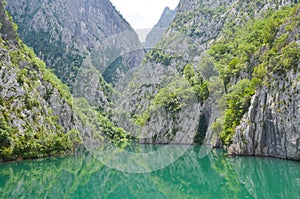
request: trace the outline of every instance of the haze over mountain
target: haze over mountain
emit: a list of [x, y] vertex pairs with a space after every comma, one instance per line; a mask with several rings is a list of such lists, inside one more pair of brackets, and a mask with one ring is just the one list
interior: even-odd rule
[[166, 31], [170, 24], [174, 19], [176, 15], [176, 9], [171, 11], [169, 7], [166, 7], [163, 12], [161, 16], [161, 17], [157, 23], [147, 35], [146, 38], [145, 44], [145, 48], [151, 48], [155, 46], [161, 39], [165, 31]]

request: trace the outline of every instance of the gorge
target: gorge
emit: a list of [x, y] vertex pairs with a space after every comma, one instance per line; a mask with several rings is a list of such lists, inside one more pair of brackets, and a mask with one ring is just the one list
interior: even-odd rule
[[[24, 186], [24, 191], [14, 192], [21, 181], [25, 184], [25, 177], [39, 172], [38, 165], [45, 169], [45, 187], [41, 187], [41, 192], [32, 193], [36, 198], [45, 197], [94, 197], [79, 189], [88, 190], [87, 186], [107, 177], [106, 173], [115, 177], [112, 183], [122, 190], [108, 191], [114, 186], [102, 181], [104, 187], [110, 187], [103, 191], [103, 198], [142, 197], [147, 191], [153, 194], [149, 198], [196, 197], [200, 195], [209, 198], [220, 197], [277, 198], [295, 198], [299, 196], [300, 124], [300, 3], [296, 0], [260, 0], [254, 1], [232, 0], [181, 0], [174, 12], [166, 7], [160, 20], [149, 35], [145, 47], [139, 41], [138, 36], [130, 25], [115, 8], [109, 0], [75, 0], [71, 1], [51, 0], [12, 0], [0, 2], [0, 162], [66, 155], [70, 156], [30, 161], [0, 164], [0, 196], [18, 198], [31, 187]], [[61, 185], [70, 192], [60, 195], [61, 190], [46, 191], [48, 187], [65, 177], [70, 184]], [[252, 184], [258, 180], [268, 188], [267, 193]], [[53, 175], [46, 165], [60, 172], [53, 180], [49, 178]], [[264, 167], [270, 167], [280, 174], [273, 177]], [[276, 182], [283, 174], [286, 180], [285, 186], [280, 187], [280, 182]], [[143, 182], [151, 190], [136, 191]], [[194, 170], [197, 180], [184, 174]], [[126, 180], [127, 173], [133, 173], [130, 177], [133, 183]], [[250, 157], [225, 157], [225, 153], [232, 156], [254, 156]], [[33, 177], [32, 185], [42, 179]], [[22, 167], [30, 168], [29, 174], [23, 171]], [[148, 173], [140, 179], [136, 176], [141, 173]], [[214, 184], [210, 177], [218, 179], [218, 184]], [[178, 186], [182, 191], [172, 193]], [[124, 183], [126, 188], [121, 189], [119, 183]], [[244, 172], [243, 168], [249, 169], [251, 173]], [[223, 188], [214, 193], [218, 186]], [[260, 156], [279, 159], [260, 158]], [[258, 171], [250, 166], [258, 167]]]
[[[38, 135], [46, 126], [44, 116], [39, 122], [33, 114], [35, 108], [50, 109], [45, 115], [53, 115], [52, 121], [63, 134], [70, 131], [80, 133], [79, 140], [92, 142], [96, 131], [100, 131], [98, 136], [125, 140], [133, 138], [142, 143], [206, 144], [211, 146], [228, 148], [231, 155], [258, 155], [300, 160], [299, 103], [299, 4], [295, 1], [198, 1], [181, 1], [176, 9], [176, 16], [169, 19], [163, 19], [170, 11], [166, 8], [160, 22], [170, 24], [159, 42], [145, 55], [136, 33], [108, 0], [88, 0], [69, 3], [58, 1], [34, 2], [34, 8], [29, 1], [9, 1], [6, 6], [18, 28], [19, 38], [15, 32], [16, 27], [2, 9], [2, 41], [5, 48], [18, 49], [14, 55], [9, 51], [3, 65], [1, 91], [3, 133], [2, 150], [11, 153], [15, 150], [22, 154], [22, 149], [9, 148], [8, 140], [16, 138], [5, 130], [13, 128], [23, 138], [29, 131], [33, 135]], [[86, 118], [82, 106], [96, 114], [96, 118]], [[40, 129], [24, 127], [31, 121], [41, 125]], [[42, 76], [31, 68], [39, 65], [46, 75]], [[23, 89], [36, 90], [35, 94], [24, 93]], [[7, 62], [12, 62], [10, 68], [18, 72], [7, 71]], [[37, 55], [37, 57], [23, 44], [21, 38]], [[28, 121], [23, 119], [26, 114], [35, 117]], [[19, 58], [21, 56], [29, 56], [29, 62]], [[7, 93], [13, 84], [15, 89], [14, 93]], [[20, 112], [16, 115], [13, 107], [19, 107]], [[45, 67], [52, 69], [59, 80]], [[30, 86], [36, 79], [40, 79], [34, 86]], [[33, 102], [27, 102], [28, 98], [22, 96], [29, 96]], [[74, 98], [71, 104], [71, 94]]]

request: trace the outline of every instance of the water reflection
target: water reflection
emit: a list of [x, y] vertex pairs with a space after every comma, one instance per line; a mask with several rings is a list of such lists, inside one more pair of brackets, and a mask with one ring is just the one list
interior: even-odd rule
[[[81, 151], [72, 156], [14, 163], [9, 163], [0, 165], [0, 194], [1, 198], [296, 198], [300, 196], [300, 163], [274, 159], [245, 157], [231, 158], [225, 157], [222, 151], [212, 150], [212, 151], [196, 146], [187, 150], [186, 153], [171, 165], [155, 172], [140, 174], [132, 174], [115, 170], [103, 165], [100, 160], [90, 153]], [[154, 151], [163, 146], [155, 146], [143, 145], [129, 150], [147, 152], [148, 150]]]
[[276, 159], [270, 158], [248, 158], [238, 157], [233, 159], [228, 159], [238, 176], [238, 181], [244, 185], [249, 193], [255, 198], [300, 198], [300, 162], [296, 162]]
[[116, 169], [119, 171], [131, 173], [147, 173], [162, 169], [172, 164], [182, 156], [193, 145], [132, 145], [125, 148], [117, 147], [113, 144], [106, 144], [99, 150], [93, 152], [94, 157], [100, 160], [102, 163], [111, 168]]

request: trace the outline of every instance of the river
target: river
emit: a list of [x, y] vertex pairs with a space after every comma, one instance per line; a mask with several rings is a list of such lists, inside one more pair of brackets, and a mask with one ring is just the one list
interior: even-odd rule
[[[179, 146], [153, 146], [141, 145], [134, 148], [135, 153], [145, 153], [149, 151], [159, 151], [163, 148], [173, 150], [179, 150], [184, 152], [171, 162], [156, 170], [142, 172], [118, 171], [113, 165], [106, 166], [106, 162], [94, 153], [86, 151], [77, 152], [73, 155], [64, 157], [56, 157], [37, 160], [29, 160], [18, 162], [4, 163], [0, 165], [0, 198], [8, 199], [17, 198], [78, 198], [82, 199], [91, 198], [115, 198], [119, 199], [130, 198], [173, 198], [259, 198], [285, 198], [289, 199], [300, 198], [300, 162], [258, 157], [226, 157], [224, 151], [218, 149], [210, 150], [204, 149], [199, 146], [193, 146], [185, 147], [183, 151]], [[127, 159], [128, 165], [136, 163]], [[124, 158], [119, 164], [124, 164]]]

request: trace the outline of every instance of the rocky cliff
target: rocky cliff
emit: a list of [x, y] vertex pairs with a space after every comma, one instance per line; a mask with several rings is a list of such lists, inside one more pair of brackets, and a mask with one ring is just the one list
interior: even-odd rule
[[[62, 53], [74, 52], [81, 56], [78, 63], [82, 63], [75, 77], [60, 76], [68, 81], [71, 77], [74, 96], [87, 98], [74, 99], [76, 116], [80, 121], [76, 123], [84, 137], [84, 143], [98, 142], [92, 137], [97, 136], [102, 140], [104, 135], [121, 140], [126, 140], [132, 136], [138, 138], [141, 143], [167, 143], [186, 144], [203, 143], [211, 146], [228, 148], [230, 154], [245, 155], [260, 155], [299, 160], [300, 141], [299, 122], [299, 68], [300, 46], [299, 37], [299, 2], [294, 0], [259, 1], [225, 0], [214, 1], [190, 0], [182, 0], [178, 5], [176, 17], [170, 25], [157, 46], [148, 52], [142, 66], [129, 73], [119, 67], [128, 64], [126, 68], [134, 67], [139, 53], [138, 45], [132, 45], [137, 37], [131, 34], [125, 38], [132, 38], [133, 42], [118, 36], [107, 39], [109, 46], [94, 37], [98, 32], [92, 35], [94, 22], [88, 23], [74, 14], [73, 5], [86, 14], [91, 12], [98, 16], [98, 9], [93, 9], [100, 1], [88, 1], [62, 4], [57, 1], [35, 2], [39, 6], [28, 12], [32, 7], [22, 7], [29, 2], [11, 1], [8, 6], [14, 17], [20, 24], [20, 32], [25, 29], [20, 20], [29, 18], [27, 32], [33, 30], [39, 35], [42, 31], [34, 29], [33, 20], [45, 22], [43, 27], [61, 27], [57, 33], [55, 28], [48, 28], [46, 32], [51, 33], [51, 37], [43, 35], [40, 38], [54, 38], [46, 41], [54, 46], [41, 45], [41, 49], [60, 51], [57, 47], [66, 39], [67, 48], [62, 49]], [[111, 74], [121, 74], [116, 83], [118, 92], [113, 92], [103, 79], [100, 72], [114, 83], [116, 79]], [[81, 21], [80, 26], [70, 22], [72, 18]], [[128, 132], [132, 132], [130, 136], [122, 129], [114, 127], [116, 125], [123, 128]], [[70, 34], [75, 47], [70, 48]], [[61, 15], [67, 10], [73, 11], [65, 15]], [[31, 14], [22, 15], [23, 10]], [[91, 44], [87, 38], [94, 38]], [[73, 69], [75, 64], [67, 64]], [[60, 63], [52, 60], [50, 64]], [[60, 4], [64, 9], [56, 8]], [[120, 58], [119, 54], [127, 54]], [[54, 8], [48, 9], [49, 4]], [[58, 23], [52, 23], [52, 19]], [[40, 57], [46, 56], [40, 53]]]
[[[136, 133], [141, 138], [141, 142], [152, 143], [201, 143], [205, 134], [209, 122], [210, 112], [210, 105], [205, 106], [208, 95], [208, 85], [201, 74], [201, 70], [199, 66], [199, 59], [209, 42], [216, 38], [221, 30], [225, 19], [226, 8], [233, 4], [229, 1], [220, 2], [212, 1], [199, 2], [185, 1], [181, 1], [178, 6], [178, 13], [174, 21], [168, 29], [157, 47], [149, 52], [146, 56], [143, 66], [138, 69], [126, 90], [124, 90], [123, 97], [118, 103], [117, 111], [123, 111], [123, 115], [116, 118], [116, 122], [121, 126]], [[124, 117], [129, 120], [124, 122]], [[199, 120], [202, 122], [199, 126]]]
[[[71, 152], [75, 143], [80, 143], [86, 146], [91, 143], [97, 144], [106, 139], [119, 139], [126, 138], [127, 135], [124, 130], [115, 127], [105, 115], [108, 115], [104, 111], [100, 111], [98, 106], [94, 105], [84, 98], [73, 98], [68, 87], [64, 84], [47, 68], [45, 63], [34, 54], [33, 50], [26, 46], [19, 37], [16, 31], [18, 27], [12, 22], [12, 18], [6, 12], [1, 1], [0, 8], [0, 49], [1, 55], [0, 70], [0, 160], [12, 160], [26, 158], [35, 158]], [[101, 74], [94, 68], [88, 68], [83, 72], [86, 72], [90, 79], [95, 79], [92, 89], [90, 83], [81, 81], [73, 87], [79, 90], [83, 88], [92, 92], [92, 96], [104, 95], [97, 86], [105, 89], [109, 89], [100, 84], [105, 80], [100, 80]], [[104, 103], [100, 101], [96, 104]], [[90, 100], [96, 100], [91, 97]], [[103, 98], [97, 98], [98, 101]]]
[[76, 133], [71, 106], [71, 95], [68, 91], [67, 87], [60, 82], [46, 67], [44, 63], [20, 40], [15, 30], [16, 26], [11, 21], [3, 7], [2, 2], [0, 3], [0, 21], [1, 27], [0, 50], [1, 52], [0, 77], [0, 160], [5, 160], [21, 158], [30, 158], [56, 154], [72, 150], [73, 144], [72, 137], [77, 137]]
[[148, 34], [146, 37], [145, 46], [146, 49], [150, 49], [154, 47], [161, 39], [165, 31], [166, 31], [170, 24], [174, 19], [176, 15], [176, 9], [174, 10], [172, 10], [168, 7], [166, 7], [163, 12], [158, 22], [152, 29]]
[[62, 1], [58, 0], [34, 1], [25, 1], [13, 0], [7, 2], [7, 8], [13, 17], [14, 21], [19, 27], [18, 31], [21, 37], [28, 46], [32, 47], [37, 55], [46, 62], [47, 66], [53, 69], [56, 75], [72, 89], [80, 68], [94, 66], [103, 74], [105, 80], [111, 83], [115, 81], [129, 69], [136, 67], [140, 64], [143, 57], [143, 51], [137, 35], [123, 17], [119, 14], [108, 0], [90, 0]]
[[[261, 155], [292, 159], [299, 159], [299, 133], [297, 129], [299, 125], [299, 84], [299, 5], [297, 1], [232, 1], [228, 0], [216, 1], [188, 1], [182, 0], [178, 5], [176, 17], [155, 49], [151, 50], [147, 55], [143, 65], [134, 76], [117, 108], [120, 113], [115, 119], [122, 125], [130, 123], [128, 130], [133, 130], [141, 138], [141, 142], [152, 143], [205, 143], [212, 146], [225, 147], [232, 145], [230, 152], [241, 155]], [[197, 127], [192, 125], [197, 123]]]
[[[256, 39], [265, 37], [267, 40], [257, 43], [257, 50], [250, 54], [246, 67], [238, 68], [236, 73], [232, 73], [227, 85], [234, 85], [231, 88], [240, 84], [245, 77], [251, 80], [251, 84], [262, 83], [255, 87], [255, 93], [249, 95], [246, 100], [245, 95], [245, 90], [251, 87], [245, 88], [242, 99], [247, 101], [243, 103], [246, 107], [238, 109], [243, 112], [238, 119], [240, 121], [231, 123], [233, 131], [223, 132], [220, 134], [221, 140], [225, 133], [233, 137], [232, 144], [228, 151], [232, 154], [243, 155], [259, 155], [277, 157], [287, 159], [299, 160], [299, 140], [300, 132], [298, 131], [299, 123], [299, 74], [300, 64], [299, 59], [300, 55], [299, 40], [299, 4], [292, 8], [284, 7], [280, 8], [280, 6], [289, 5], [289, 2], [281, 2], [278, 11], [271, 11], [267, 14], [262, 14], [264, 19], [257, 19], [250, 25], [251, 29], [248, 33], [255, 32], [257, 26], [267, 23], [272, 23], [266, 32], [256, 35]], [[224, 116], [225, 126], [232, 117], [230, 110], [234, 110], [231, 103], [227, 103], [228, 106]], [[231, 99], [233, 91], [229, 90], [227, 96]], [[262, 10], [266, 10], [267, 6], [273, 6], [266, 4]], [[247, 41], [248, 45], [253, 42]], [[234, 103], [238, 104], [241, 102], [237, 101]], [[272, 9], [276, 8], [275, 4]], [[272, 32], [269, 32], [271, 28]]]
[[277, 76], [275, 81], [272, 82], [269, 88], [266, 86], [257, 90], [251, 101], [251, 105], [247, 114], [243, 118], [240, 125], [236, 129], [236, 134], [234, 138], [233, 143], [229, 148], [229, 152], [234, 155], [259, 155], [276, 157], [288, 159], [300, 159], [300, 134], [299, 130], [300, 120], [299, 100], [300, 96], [299, 93], [300, 87], [299, 76], [300, 72], [290, 71], [284, 75]]

